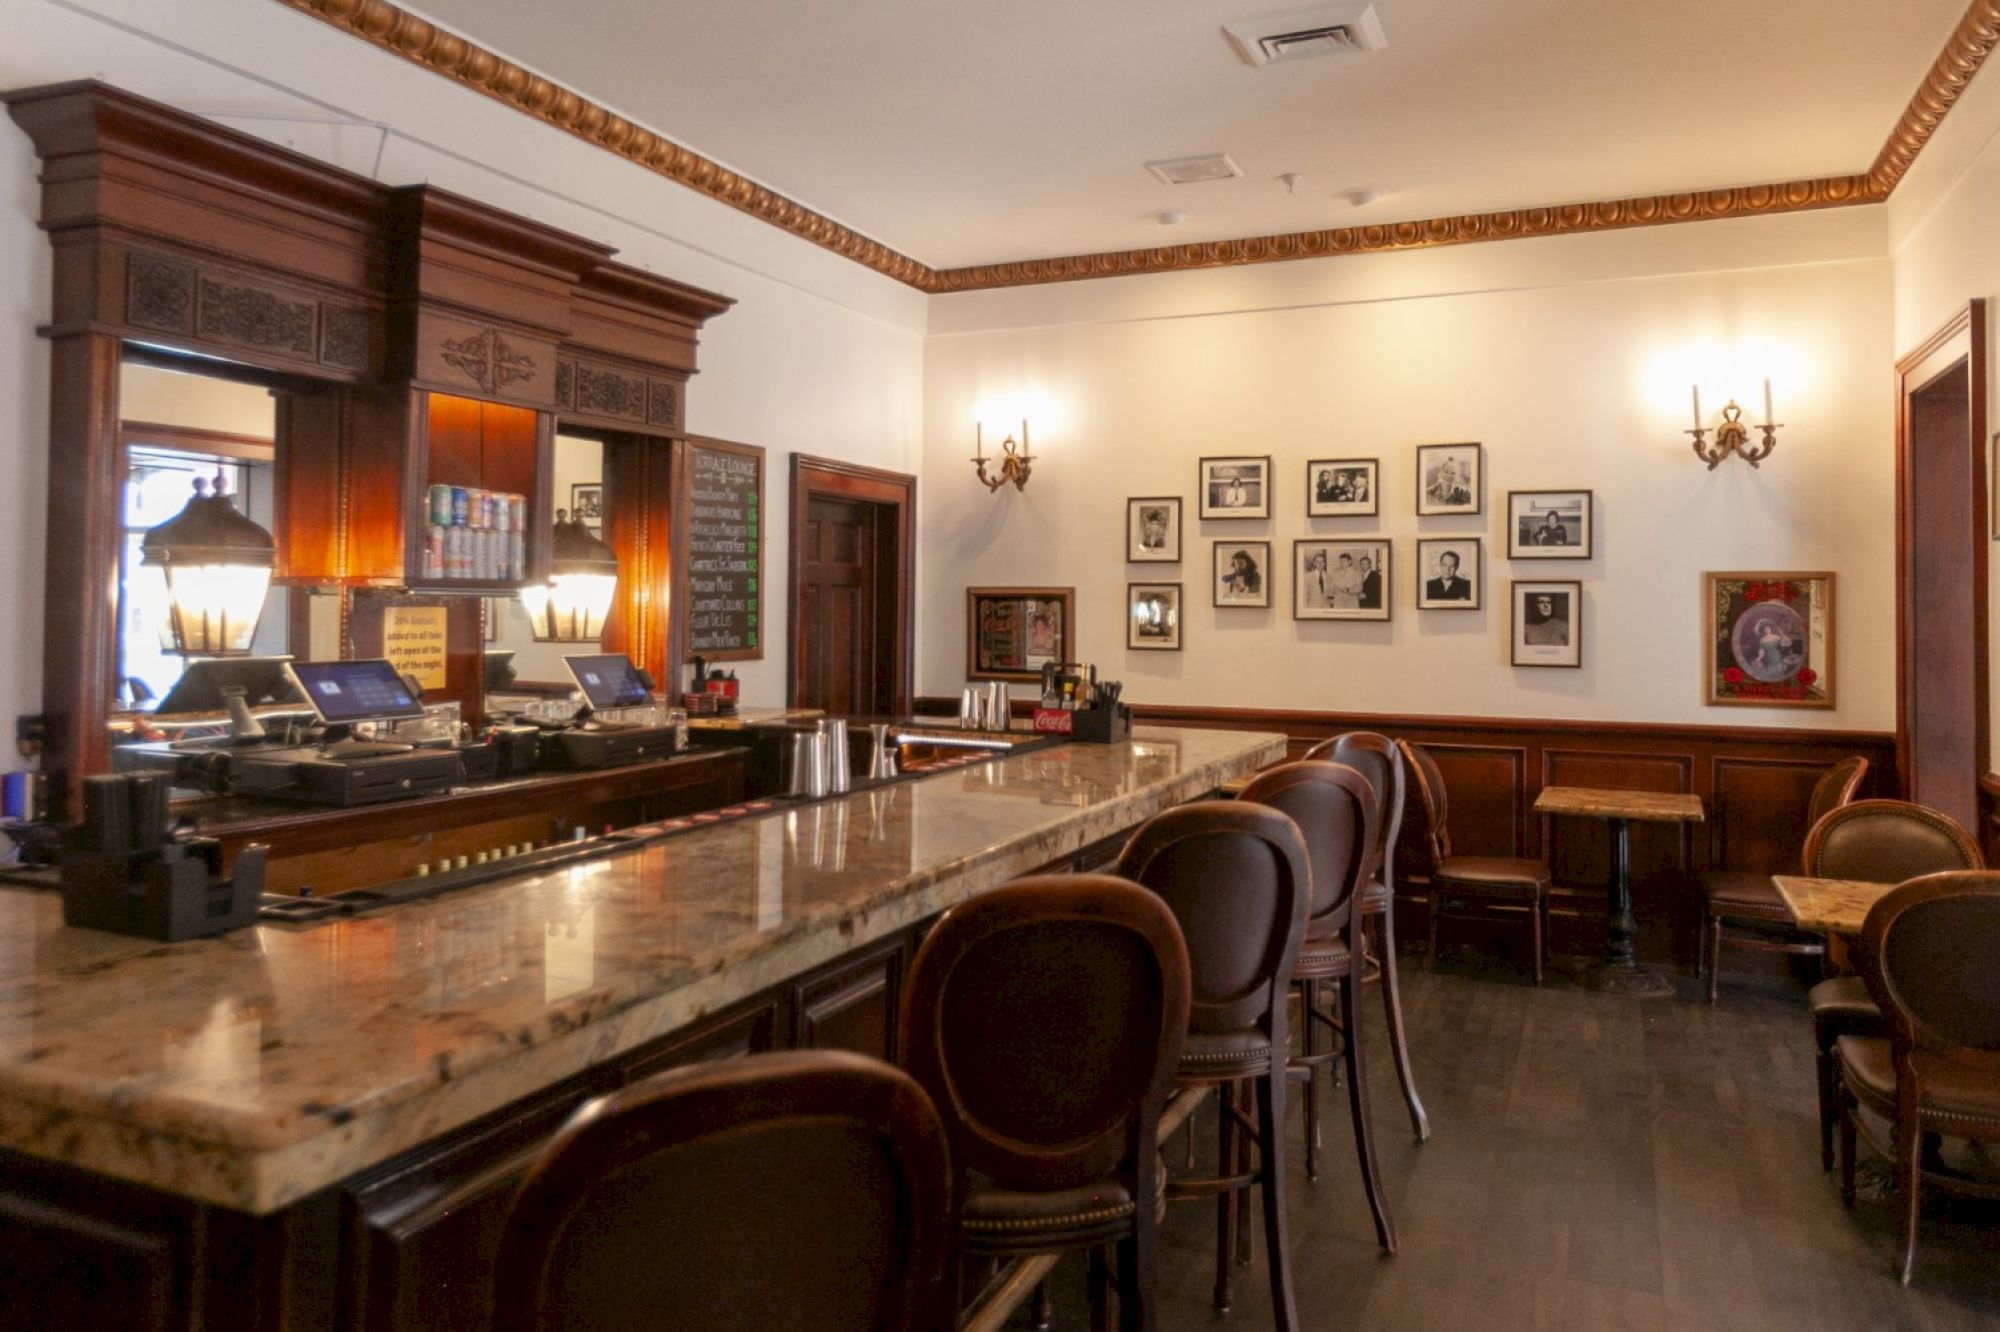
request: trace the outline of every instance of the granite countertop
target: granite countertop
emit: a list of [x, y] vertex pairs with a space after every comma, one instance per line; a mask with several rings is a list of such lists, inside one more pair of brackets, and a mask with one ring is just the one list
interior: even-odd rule
[[1799, 927], [1814, 932], [1860, 935], [1870, 908], [1898, 884], [1791, 876], [1773, 876], [1774, 885], [1791, 910]]
[[1129, 743], [1040, 749], [651, 844], [631, 852], [312, 927], [265, 926], [173, 945], [62, 927], [57, 895], [0, 887], [0, 1146], [246, 1211], [266, 1213], [870, 942], [1283, 756], [1282, 735], [1208, 730], [1140, 729]]

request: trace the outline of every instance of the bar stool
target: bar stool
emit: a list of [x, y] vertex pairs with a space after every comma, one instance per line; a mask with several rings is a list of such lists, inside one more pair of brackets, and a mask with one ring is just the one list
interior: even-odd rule
[[1448, 793], [1440, 769], [1425, 749], [1408, 741], [1399, 741], [1425, 810], [1433, 859], [1430, 887], [1429, 937], [1425, 969], [1434, 967], [1439, 926], [1446, 905], [1454, 899], [1478, 902], [1515, 901], [1526, 903], [1530, 927], [1534, 984], [1539, 986], [1543, 979], [1550, 871], [1547, 862], [1524, 858], [1456, 855], [1453, 851], [1448, 825]]
[[929, 1099], [910, 1077], [879, 1061], [839, 1052], [785, 1052], [674, 1069], [586, 1104], [573, 1115], [531, 1167], [515, 1196], [501, 1239], [495, 1306], [508, 1332], [605, 1332], [670, 1323], [682, 1332], [833, 1326], [935, 1331], [952, 1325], [955, 1291], [948, 1279], [953, 1209], [945, 1131]]
[[[1290, 1068], [1305, 1075], [1307, 1171], [1314, 1178], [1319, 1144], [1317, 1070], [1337, 1058], [1344, 1059], [1358, 1163], [1381, 1248], [1393, 1254], [1399, 1246], [1375, 1154], [1362, 1033], [1364, 1029], [1357, 947], [1358, 919], [1353, 908], [1372, 861], [1378, 816], [1372, 788], [1363, 774], [1343, 764], [1301, 760], [1259, 772], [1240, 794], [1241, 801], [1268, 805], [1295, 820], [1306, 841], [1314, 893], [1304, 941], [1290, 974], [1301, 995], [1303, 1053], [1290, 1059]], [[1320, 1005], [1321, 985], [1333, 984], [1341, 1019], [1331, 1018]], [[1318, 1036], [1323, 1030], [1332, 1033], [1339, 1048], [1319, 1049]]]
[[[1217, 1197], [1218, 1221], [1214, 1301], [1219, 1310], [1230, 1306], [1230, 1273], [1236, 1218], [1235, 1195], [1256, 1182], [1262, 1195], [1272, 1302], [1277, 1327], [1285, 1332], [1297, 1327], [1285, 1200], [1284, 1124], [1290, 976], [1302, 945], [1313, 888], [1306, 843], [1293, 819], [1274, 809], [1234, 800], [1189, 803], [1158, 814], [1135, 833], [1122, 851], [1114, 871], [1156, 892], [1173, 911], [1188, 946], [1192, 993], [1188, 1034], [1176, 1072], [1182, 1087], [1221, 1087], [1217, 1176], [1209, 1179], [1176, 1179], [1170, 1183], [1170, 1198]], [[1259, 1166], [1254, 1174], [1238, 1169], [1241, 1160], [1239, 1088], [1254, 1085]]]
[[[912, 961], [903, 1010], [910, 1074], [929, 1092], [945, 1123], [961, 1202], [958, 1237], [964, 1257], [1002, 1259], [1116, 1247], [1121, 1326], [1128, 1332], [1147, 1332], [1157, 1324], [1158, 1225], [1165, 1198], [1156, 1126], [1184, 1043], [1190, 1004], [1188, 953], [1171, 909], [1155, 894], [1111, 875], [1048, 875], [1025, 877], [957, 906], [940, 918]], [[1099, 1268], [1091, 1262], [1094, 1323], [1103, 1326]]]
[[[1400, 749], [1387, 737], [1377, 733], [1356, 731], [1334, 737], [1308, 750], [1304, 758], [1343, 763], [1366, 776], [1376, 796], [1379, 813], [1376, 861], [1359, 900], [1363, 942], [1377, 964], [1389, 1041], [1405, 1102], [1418, 1141], [1426, 1140], [1430, 1132], [1427, 1114], [1415, 1087], [1401, 1002], [1394, 914], [1394, 861], [1401, 830], [1406, 795], [1405, 769]], [[1373, 922], [1372, 938], [1367, 928]]]
[[[1838, 807], [1816, 823], [1808, 834], [1802, 858], [1805, 876], [1895, 884], [1930, 873], [1986, 868], [1976, 841], [1952, 818], [1914, 803], [1895, 800], [1868, 800]], [[1842, 976], [1818, 982], [1807, 995], [1813, 1021], [1819, 1096], [1820, 1140], [1823, 1170], [1832, 1168], [1839, 1078], [1835, 1047], [1842, 1035], [1883, 1037], [1888, 1030], [1881, 1012], [1860, 976]]]

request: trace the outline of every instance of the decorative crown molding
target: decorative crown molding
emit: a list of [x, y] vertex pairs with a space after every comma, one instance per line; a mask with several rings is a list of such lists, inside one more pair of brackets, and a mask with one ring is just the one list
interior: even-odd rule
[[2000, 0], [1973, 0], [1867, 173], [1253, 237], [1145, 249], [934, 269], [616, 114], [604, 106], [384, 0], [276, 0], [281, 4], [342, 30], [768, 223], [928, 294], [1399, 250], [1773, 214], [1877, 203], [1886, 200], [2000, 40]]

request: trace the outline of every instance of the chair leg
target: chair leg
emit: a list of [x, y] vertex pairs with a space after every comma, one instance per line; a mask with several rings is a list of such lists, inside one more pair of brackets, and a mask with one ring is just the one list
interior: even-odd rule
[[1346, 1066], [1351, 1112], [1360, 1167], [1380, 1245], [1386, 1252], [1395, 1253], [1398, 1246], [1375, 1152], [1363, 1054], [1362, 1033], [1364, 1026], [1359, 998], [1359, 977], [1352, 973], [1336, 982], [1344, 1023], [1344, 1062]]
[[1546, 911], [1545, 898], [1539, 896], [1530, 902], [1531, 942], [1534, 984], [1538, 987], [1542, 986], [1544, 975], [1544, 947]]
[[1833, 1045], [1816, 1030], [1816, 1070], [1818, 1078], [1819, 1118], [1819, 1133], [1823, 1172], [1832, 1168], [1834, 1123], [1838, 1116], [1837, 1097], [1837, 1075]]
[[1134, 1233], [1118, 1245], [1118, 1291], [1119, 1321], [1122, 1332], [1154, 1332], [1159, 1326], [1157, 1311], [1157, 1224], [1151, 1199], [1142, 1199], [1134, 1223]]
[[1906, 1108], [1899, 1105], [1896, 1145], [1895, 1184], [1902, 1207], [1900, 1233], [1902, 1251], [1898, 1274], [1901, 1284], [1908, 1285], [1912, 1279], [1919, 1219], [1923, 1145], [1924, 1139], [1913, 1105]]
[[1052, 1325], [1053, 1317], [1052, 1302], [1048, 1283], [1045, 1279], [1036, 1286], [1033, 1299], [1033, 1322], [1037, 1332], [1048, 1332]]
[[1268, 1269], [1275, 1322], [1278, 1332], [1292, 1332], [1298, 1321], [1289, 1255], [1284, 1137], [1286, 1074], [1282, 1059], [1274, 1059], [1272, 1069], [1258, 1081], [1258, 1106], [1261, 1147], [1260, 1170]]
[[1394, 904], [1390, 901], [1376, 918], [1378, 961], [1387, 1032], [1400, 1084], [1415, 1134], [1419, 1141], [1427, 1140], [1430, 1132], [1427, 1115], [1415, 1087], [1402, 1011], [1394, 929]]
[[1707, 1003], [1712, 1005], [1717, 1001], [1722, 937], [1722, 918], [1718, 916], [1709, 916], [1705, 951], [1707, 987]]
[[[1224, 1191], [1217, 1194], [1215, 1269], [1212, 1299], [1216, 1310], [1227, 1312], [1231, 1306], [1231, 1262], [1234, 1248], [1235, 1200], [1231, 1192]], [[1237, 1085], [1225, 1082], [1218, 1090], [1218, 1138], [1216, 1175], [1220, 1177], [1227, 1176], [1236, 1168], [1238, 1132], [1232, 1111], [1237, 1099]]]
[[1307, 1077], [1304, 1088], [1305, 1146], [1305, 1170], [1308, 1181], [1316, 1181], [1319, 1174], [1319, 1156], [1322, 1139], [1319, 1112], [1318, 1067], [1310, 1062], [1318, 1052], [1322, 1026], [1316, 1018], [1319, 996], [1319, 983], [1315, 980], [1301, 980], [1298, 984], [1301, 1001], [1302, 1044], [1307, 1063], [1305, 1070]]
[[1110, 1260], [1103, 1250], [1085, 1250], [1087, 1293], [1091, 1332], [1110, 1332], [1110, 1295], [1111, 1275]]
[[1427, 905], [1428, 909], [1428, 939], [1424, 965], [1427, 972], [1433, 971], [1436, 959], [1439, 923], [1442, 912], [1442, 897], [1436, 885], [1432, 884]]
[[1854, 1207], [1856, 1191], [1856, 1164], [1857, 1132], [1853, 1116], [1857, 1111], [1851, 1098], [1843, 1087], [1837, 1090], [1839, 1133], [1840, 1196], [1844, 1209], [1851, 1211]]

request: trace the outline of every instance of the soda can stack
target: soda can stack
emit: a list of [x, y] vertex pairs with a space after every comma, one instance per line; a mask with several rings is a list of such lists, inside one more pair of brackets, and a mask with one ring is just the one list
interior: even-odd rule
[[427, 490], [425, 539], [420, 566], [423, 580], [517, 581], [525, 576], [526, 496], [472, 487], [432, 485]]

